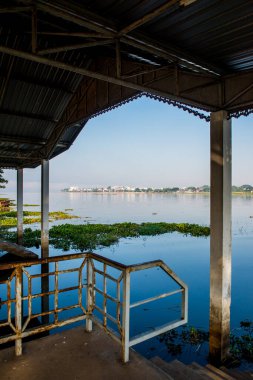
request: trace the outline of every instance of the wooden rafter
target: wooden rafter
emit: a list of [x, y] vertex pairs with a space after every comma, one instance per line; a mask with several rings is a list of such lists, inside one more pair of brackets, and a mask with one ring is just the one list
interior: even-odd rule
[[176, 96], [171, 93], [155, 89], [151, 87], [140, 85], [136, 83], [110, 76], [97, 72], [67, 64], [63, 62], [57, 61], [22, 51], [5, 47], [6, 46], [0, 46], [0, 52], [4, 53], [21, 58], [35, 62], [44, 64], [49, 66], [54, 67], [85, 76], [103, 81], [112, 83], [117, 85], [126, 87], [142, 92], [147, 92], [151, 94], [164, 97], [168, 97], [172, 100], [183, 102], [185, 101], [189, 104], [196, 107], [201, 107], [204, 105], [195, 101]]
[[92, 47], [107, 45], [112, 43], [114, 41], [111, 39], [105, 39], [107, 40], [94, 41], [86, 42], [86, 43], [70, 45], [57, 47], [45, 49], [38, 52], [39, 55], [47, 55], [47, 54], [63, 52], [80, 49]]
[[120, 36], [124, 35], [130, 32], [151, 21], [165, 13], [167, 11], [174, 5], [178, 3], [178, 0], [172, 0], [168, 1], [164, 4], [162, 6], [158, 7], [144, 16], [135, 21], [121, 29], [119, 33]]

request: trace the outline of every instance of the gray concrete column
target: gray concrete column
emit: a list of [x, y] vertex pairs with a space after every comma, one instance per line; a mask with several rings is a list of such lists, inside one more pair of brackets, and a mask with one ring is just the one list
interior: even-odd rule
[[49, 253], [49, 161], [47, 160], [42, 160], [41, 167], [41, 257], [43, 257], [41, 258], [48, 257]]
[[231, 287], [231, 121], [227, 119], [227, 114], [225, 111], [211, 112], [210, 140], [211, 144], [211, 227], [210, 250], [210, 360], [214, 363], [218, 364], [227, 358], [229, 347], [230, 321]]
[[24, 244], [23, 243], [23, 170], [22, 168], [18, 168], [17, 171], [17, 243], [20, 245]]
[[[45, 258], [49, 256], [49, 160], [42, 160], [41, 165], [41, 257]], [[42, 297], [41, 298], [41, 309], [42, 313], [47, 313], [49, 310], [49, 296], [47, 295]], [[42, 293], [47, 293], [49, 290], [49, 276], [43, 276], [41, 279], [41, 289]], [[46, 275], [49, 271], [49, 264], [41, 264], [41, 273]], [[47, 314], [42, 317], [42, 324], [49, 324], [49, 315]]]

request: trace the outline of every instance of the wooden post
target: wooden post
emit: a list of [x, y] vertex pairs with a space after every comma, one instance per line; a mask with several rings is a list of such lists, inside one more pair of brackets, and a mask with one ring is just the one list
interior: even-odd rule
[[231, 287], [231, 121], [227, 119], [227, 114], [224, 110], [211, 113], [211, 199], [211, 228], [210, 251], [210, 360], [215, 364], [219, 364], [226, 359], [229, 349], [230, 319]]
[[22, 168], [18, 168], [17, 171], [17, 243], [20, 245], [24, 244], [23, 243], [23, 170]]

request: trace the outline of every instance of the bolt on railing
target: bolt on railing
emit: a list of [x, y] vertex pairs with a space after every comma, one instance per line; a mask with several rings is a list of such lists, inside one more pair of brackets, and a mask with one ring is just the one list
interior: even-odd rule
[[[0, 302], [0, 329], [9, 328], [8, 332], [0, 335], [0, 344], [15, 341], [15, 349], [16, 355], [22, 355], [22, 339], [32, 335], [44, 332], [76, 322], [86, 320], [86, 331], [92, 332], [92, 321], [102, 328], [122, 345], [122, 358], [125, 363], [129, 360], [129, 350], [131, 346], [187, 323], [188, 315], [188, 288], [164, 262], [159, 260], [133, 265], [126, 265], [109, 259], [91, 252], [58, 256], [0, 265], [0, 274], [8, 272], [8, 276], [0, 277], [0, 286], [6, 286], [6, 300], [1, 295]], [[144, 304], [168, 297], [178, 293], [182, 295], [181, 315], [179, 319], [130, 338], [130, 310]], [[161, 268], [179, 287], [178, 289], [168, 292], [133, 303], [130, 302], [130, 287], [131, 273], [151, 268]], [[60, 300], [62, 295], [66, 294], [71, 291], [78, 291], [78, 302], [68, 306], [60, 306]], [[61, 288], [59, 284], [62, 276], [77, 273], [77, 284]], [[108, 280], [116, 285], [116, 296], [110, 295], [108, 289]], [[64, 319], [60, 316], [64, 313], [76, 310], [80, 310], [78, 315], [72, 315]], [[108, 305], [109, 301], [116, 305], [116, 317], [111, 314]], [[35, 300], [41, 298], [41, 312], [38, 312], [33, 304]], [[41, 279], [41, 288], [33, 290], [33, 284], [36, 279]], [[60, 270], [59, 265], [65, 262], [75, 267]], [[30, 326], [31, 321], [40, 319], [45, 323], [34, 326]], [[6, 315], [3, 319], [1, 308], [4, 304], [7, 308]], [[96, 300], [98, 294], [103, 300], [101, 308]], [[28, 315], [24, 319], [24, 305], [26, 301]], [[103, 278], [99, 285], [96, 280], [97, 274]], [[108, 272], [108, 268], [117, 272], [117, 276]], [[15, 305], [15, 319], [13, 318], [12, 311]], [[23, 285], [26, 277], [28, 283], [27, 287]], [[110, 324], [116, 325], [116, 330], [111, 328]], [[40, 268], [47, 266], [46, 272]], [[82, 293], [86, 288], [86, 296]], [[48, 299], [53, 296], [53, 302]], [[79, 266], [75, 266], [79, 259]], [[103, 317], [98, 318], [97, 313]], [[50, 269], [53, 264], [54, 269]]]

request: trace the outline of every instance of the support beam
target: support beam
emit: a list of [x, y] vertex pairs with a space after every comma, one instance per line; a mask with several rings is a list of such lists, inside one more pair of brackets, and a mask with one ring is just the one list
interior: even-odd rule
[[[42, 11], [71, 22], [77, 25], [87, 28], [105, 36], [113, 38], [119, 38], [120, 36], [116, 23], [109, 23], [108, 19], [103, 18], [84, 8], [84, 6], [73, 6], [66, 2], [60, 6], [58, 3], [57, 5], [52, 0], [48, 0], [45, 4], [38, 4], [38, 8]], [[200, 66], [207, 71], [217, 73], [221, 73], [221, 68], [204, 61], [198, 56], [193, 56], [182, 49], [169, 46], [164, 46], [167, 52], [167, 54], [172, 53], [171, 57], [176, 58], [177, 61], [183, 59], [185, 67], [189, 63], [196, 68], [200, 69]], [[152, 41], [144, 36], [139, 37], [135, 35], [134, 40], [137, 45], [141, 48], [143, 48], [143, 44], [154, 49], [156, 51], [155, 55], [159, 56], [159, 49], [157, 49], [157, 41]], [[133, 35], [129, 36], [125, 34], [125, 43], [127, 44], [133, 39]], [[177, 0], [170, 0], [163, 6], [168, 8]], [[152, 13], [145, 16], [154, 17]], [[159, 8], [159, 12], [166, 10]]]
[[[189, 99], [187, 99], [181, 96], [176, 96], [172, 93], [167, 92], [155, 89], [149, 86], [141, 85], [128, 81], [109, 76], [101, 73], [89, 70], [84, 68], [80, 68], [63, 62], [57, 61], [34, 54], [31, 54], [23, 51], [17, 50], [3, 46], [0, 46], [0, 52], [15, 56], [20, 58], [47, 65], [53, 67], [61, 69], [78, 74], [103, 81], [133, 89], [137, 91], [150, 93], [151, 94], [164, 97], [176, 101], [183, 102], [191, 106], [196, 107], [200, 107], [208, 111], [212, 111], [216, 108], [209, 106], [205, 105], [202, 101], [196, 101]], [[41, 119], [42, 116], [37, 117]], [[31, 118], [34, 115], [30, 115]]]
[[167, 11], [174, 5], [178, 3], [178, 0], [171, 0], [169, 1], [168, 1], [164, 4], [162, 6], [158, 7], [149, 13], [139, 19], [124, 27], [119, 33], [119, 35], [123, 35], [128, 33], [145, 24], [151, 21], [165, 13]]
[[35, 53], [37, 52], [37, 10], [35, 6], [32, 11], [32, 52]]
[[42, 160], [41, 165], [41, 257], [43, 257], [41, 258], [48, 257], [49, 253], [49, 161], [47, 160]]
[[210, 359], [215, 364], [219, 364], [227, 358], [229, 347], [230, 321], [231, 285], [231, 120], [227, 120], [227, 114], [224, 110], [211, 113], [211, 212], [210, 273]]
[[17, 242], [19, 245], [23, 245], [23, 170], [22, 168], [18, 168], [17, 171]]
[[40, 55], [45, 55], [55, 53], [63, 52], [81, 49], [99, 46], [107, 45], [112, 43], [114, 41], [111, 39], [104, 39], [106, 40], [92, 41], [84, 43], [68, 45], [55, 47], [42, 50], [41, 50], [37, 53]]

